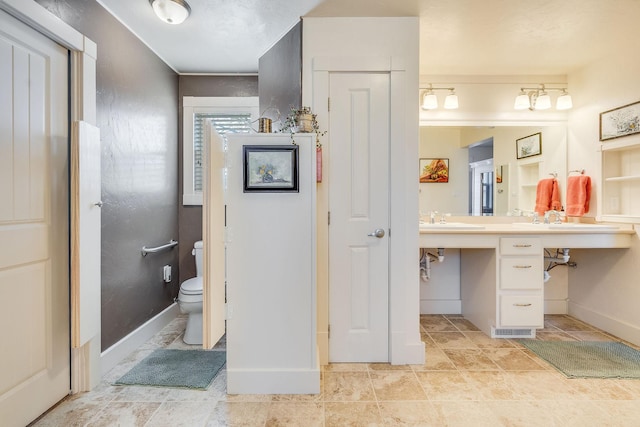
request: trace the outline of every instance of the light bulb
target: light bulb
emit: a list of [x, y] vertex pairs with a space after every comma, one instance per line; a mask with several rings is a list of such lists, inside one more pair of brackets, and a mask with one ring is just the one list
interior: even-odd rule
[[423, 99], [422, 108], [426, 110], [434, 109], [438, 107], [438, 103], [436, 95], [431, 91], [427, 91], [423, 97]]
[[458, 109], [459, 105], [458, 104], [458, 98], [454, 91], [452, 90], [451, 90], [449, 95], [445, 98], [444, 104], [444, 108], [447, 109]]
[[536, 100], [535, 105], [535, 109], [538, 110], [545, 110], [550, 108], [551, 106], [551, 101], [550, 97], [546, 91], [541, 91], [543, 92], [540, 92]]
[[569, 95], [566, 91], [562, 91], [564, 92], [557, 98], [556, 109], [559, 110], [564, 110], [571, 109], [572, 107], [572, 99], [570, 93]]
[[523, 91], [521, 91], [519, 95], [516, 97], [514, 105], [514, 109], [518, 110], [522, 110], [530, 108], [530, 100], [528, 95]]

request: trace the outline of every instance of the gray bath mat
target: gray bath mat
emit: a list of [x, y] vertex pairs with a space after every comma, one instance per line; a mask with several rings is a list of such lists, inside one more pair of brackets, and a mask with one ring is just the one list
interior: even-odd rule
[[640, 378], [640, 351], [636, 350], [618, 342], [563, 341], [544, 341], [528, 339], [520, 339], [519, 342], [534, 352], [568, 377], [573, 378]]
[[226, 362], [226, 352], [222, 351], [190, 350], [164, 349], [158, 349], [141, 361], [113, 384], [118, 385], [142, 385], [162, 387], [171, 387], [197, 389], [207, 389], [218, 372]]

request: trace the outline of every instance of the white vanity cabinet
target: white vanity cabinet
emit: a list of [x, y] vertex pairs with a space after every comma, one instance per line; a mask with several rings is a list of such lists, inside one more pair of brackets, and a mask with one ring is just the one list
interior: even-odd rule
[[540, 237], [530, 236], [497, 237], [497, 244], [492, 248], [474, 248], [461, 250], [461, 284], [462, 314], [477, 327], [491, 337], [535, 337], [535, 329], [544, 327], [543, 256], [543, 245]]
[[498, 258], [497, 303], [496, 324], [491, 336], [499, 336], [510, 332], [499, 330], [518, 329], [524, 328], [529, 329], [543, 328], [544, 324], [544, 309], [543, 276], [544, 265], [542, 241], [538, 238], [528, 236], [526, 237], [501, 237]]

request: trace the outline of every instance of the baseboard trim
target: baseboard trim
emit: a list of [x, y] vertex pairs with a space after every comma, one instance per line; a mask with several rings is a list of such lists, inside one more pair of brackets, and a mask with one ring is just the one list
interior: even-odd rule
[[568, 313], [572, 316], [591, 325], [603, 330], [608, 333], [612, 334], [635, 345], [640, 345], [640, 327], [628, 323], [596, 311], [592, 309], [573, 302], [569, 302]]
[[154, 335], [161, 330], [179, 315], [180, 311], [177, 303], [173, 303], [164, 310], [149, 320], [116, 343], [101, 353], [100, 362], [101, 360], [101, 375], [103, 376], [134, 351]]
[[314, 369], [307, 369], [292, 370], [284, 369], [237, 369], [227, 368], [227, 394], [320, 394], [320, 371], [319, 366]]

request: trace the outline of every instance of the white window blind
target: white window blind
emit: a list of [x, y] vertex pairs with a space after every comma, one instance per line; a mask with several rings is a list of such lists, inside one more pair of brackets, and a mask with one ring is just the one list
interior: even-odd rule
[[202, 205], [203, 174], [203, 151], [206, 141], [204, 140], [206, 127], [210, 121], [220, 134], [252, 131], [252, 124], [258, 119], [258, 97], [183, 97], [183, 205]]
[[194, 154], [193, 158], [194, 162], [193, 168], [194, 192], [202, 192], [203, 184], [203, 160], [204, 138], [205, 127], [208, 121], [212, 123], [217, 132], [222, 135], [229, 133], [246, 133], [252, 131], [251, 123], [252, 118], [250, 113], [225, 114], [221, 113], [194, 113], [193, 118], [194, 122], [193, 127], [193, 140]]

